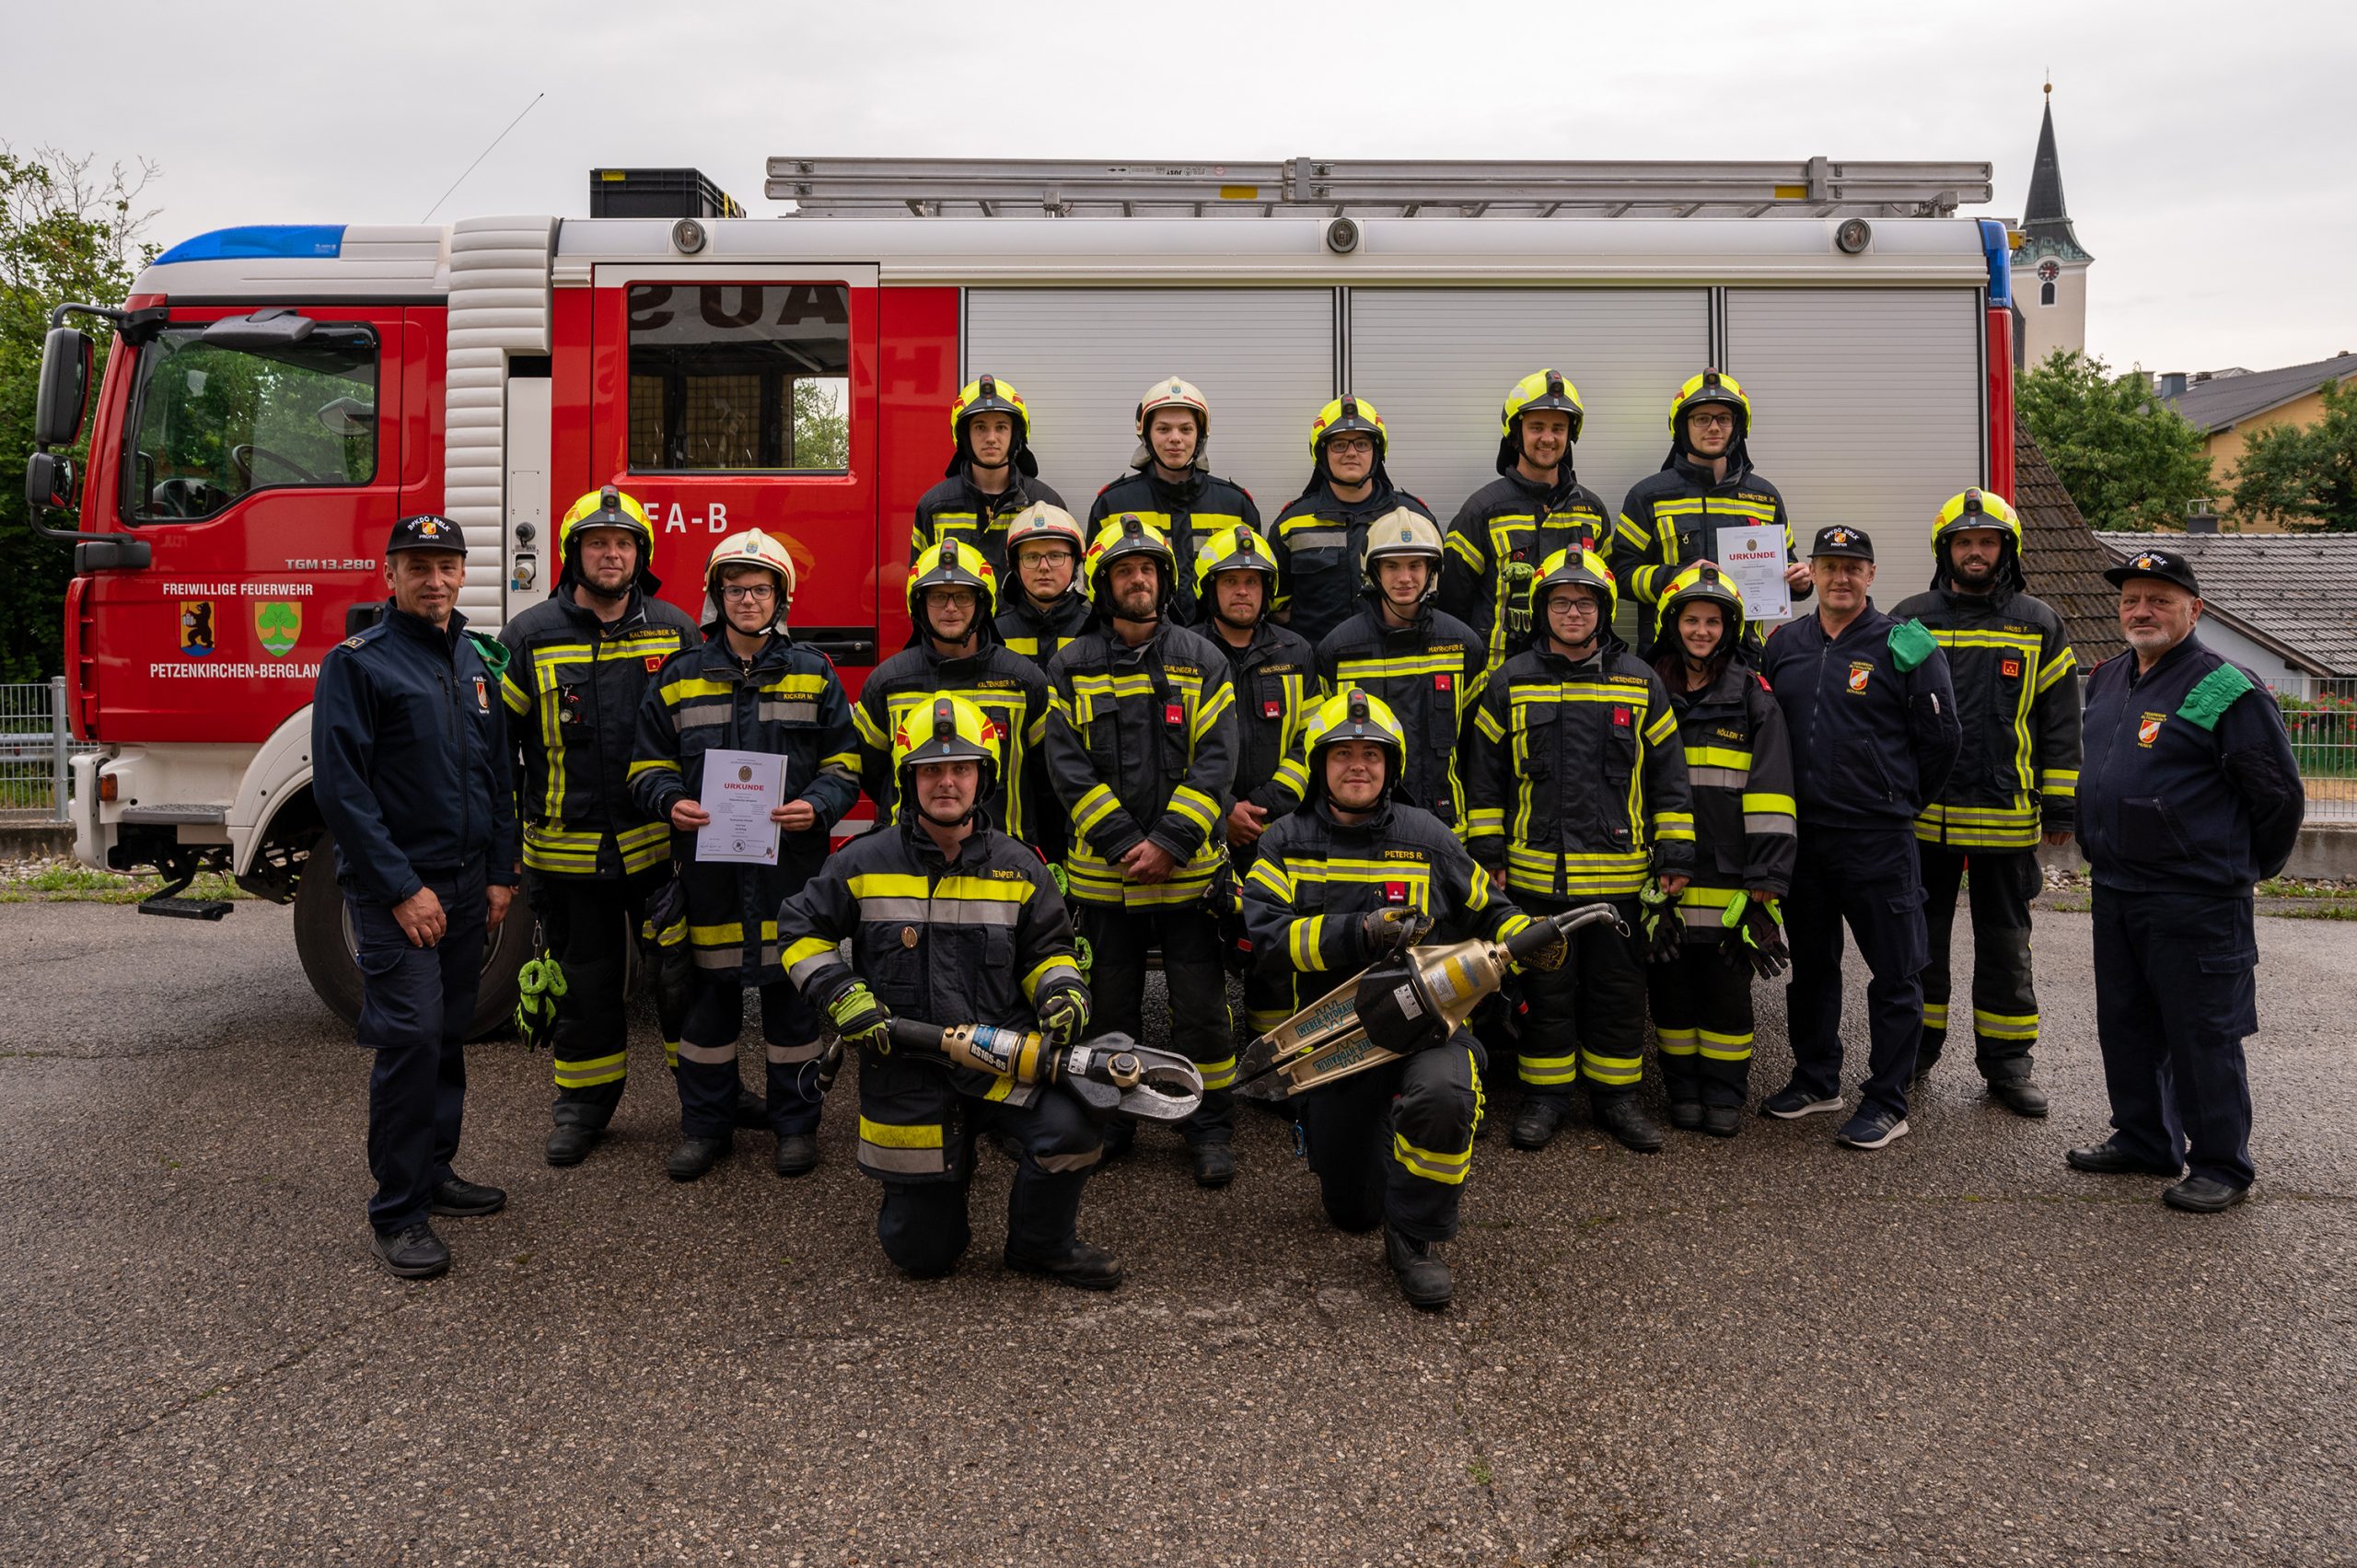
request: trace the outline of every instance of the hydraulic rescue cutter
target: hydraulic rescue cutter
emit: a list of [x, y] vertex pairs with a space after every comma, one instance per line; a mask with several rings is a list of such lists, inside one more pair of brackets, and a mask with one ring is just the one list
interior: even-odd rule
[[1061, 1084], [1094, 1113], [1172, 1122], [1182, 1121], [1200, 1108], [1203, 1086], [1199, 1068], [1184, 1056], [1137, 1045], [1125, 1034], [1115, 1033], [1063, 1047], [1051, 1046], [1041, 1034], [973, 1023], [943, 1027], [895, 1016], [888, 1026], [893, 1045], [935, 1054], [956, 1065], [1030, 1084]]
[[1537, 958], [1583, 926], [1608, 922], [1626, 936], [1627, 925], [1609, 903], [1596, 903], [1538, 918], [1503, 943], [1477, 939], [1415, 948], [1374, 965], [1253, 1042], [1242, 1059], [1235, 1093], [1252, 1099], [1276, 1103], [1442, 1041], [1506, 981], [1511, 967]]

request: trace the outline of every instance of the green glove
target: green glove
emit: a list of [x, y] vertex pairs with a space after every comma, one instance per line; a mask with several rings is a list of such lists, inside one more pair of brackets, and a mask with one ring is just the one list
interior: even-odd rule
[[845, 1042], [886, 1055], [890, 1051], [889, 1026], [892, 1015], [862, 981], [855, 980], [828, 1005], [828, 1015]]
[[1055, 991], [1040, 1006], [1038, 1015], [1041, 1032], [1050, 1045], [1060, 1048], [1070, 1046], [1080, 1040], [1086, 1027], [1089, 1014], [1086, 994], [1077, 988], [1067, 986]]
[[1680, 956], [1684, 935], [1684, 923], [1678, 900], [1666, 891], [1657, 878], [1651, 878], [1640, 891], [1640, 925], [1647, 962], [1658, 963], [1672, 962]]
[[1936, 639], [1918, 621], [1910, 620], [1897, 626], [1887, 638], [1895, 667], [1901, 673], [1908, 673], [1923, 664], [1937, 648]]
[[566, 993], [567, 984], [561, 966], [552, 954], [528, 960], [518, 971], [519, 996], [514, 1017], [518, 1035], [528, 1050], [537, 1050], [550, 1040], [556, 1016], [556, 1001]]
[[1049, 862], [1047, 868], [1060, 897], [1069, 898], [1069, 877], [1062, 863]]

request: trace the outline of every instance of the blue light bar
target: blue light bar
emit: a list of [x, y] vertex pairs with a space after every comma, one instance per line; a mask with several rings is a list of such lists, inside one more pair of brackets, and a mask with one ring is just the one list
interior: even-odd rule
[[2011, 282], [2012, 264], [2010, 241], [2004, 223], [2001, 220], [1982, 217], [1978, 220], [1989, 273], [1989, 304], [1991, 308], [2009, 307], [2012, 303]]
[[326, 259], [339, 257], [345, 225], [263, 225], [219, 229], [184, 240], [158, 256], [157, 264], [193, 261], [260, 259]]

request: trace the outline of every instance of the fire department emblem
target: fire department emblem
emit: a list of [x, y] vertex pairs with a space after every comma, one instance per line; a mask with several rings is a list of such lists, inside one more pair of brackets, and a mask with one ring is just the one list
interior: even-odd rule
[[298, 602], [288, 600], [264, 600], [256, 605], [253, 614], [255, 630], [261, 647], [271, 657], [283, 658], [292, 652], [299, 638], [301, 628], [301, 610]]
[[208, 599], [179, 600], [178, 644], [180, 652], [186, 657], [209, 657], [215, 652], [216, 641], [214, 601]]
[[1867, 662], [1852, 662], [1850, 668], [1847, 683], [1850, 692], [1862, 693], [1867, 691], [1874, 666]]
[[2138, 743], [2141, 747], [2148, 749], [2154, 746], [2165, 716], [2160, 713], [2146, 712], [2142, 715], [2138, 728]]

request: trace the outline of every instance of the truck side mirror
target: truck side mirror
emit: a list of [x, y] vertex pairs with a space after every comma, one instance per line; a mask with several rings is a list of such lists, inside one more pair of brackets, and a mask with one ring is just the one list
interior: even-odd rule
[[38, 386], [33, 440], [36, 447], [71, 447], [79, 437], [87, 408], [95, 358], [92, 340], [78, 329], [58, 325], [46, 334]]
[[29, 459], [26, 473], [26, 495], [32, 516], [37, 518], [44, 509], [70, 511], [74, 505], [75, 477], [72, 460], [62, 454], [36, 450]]

